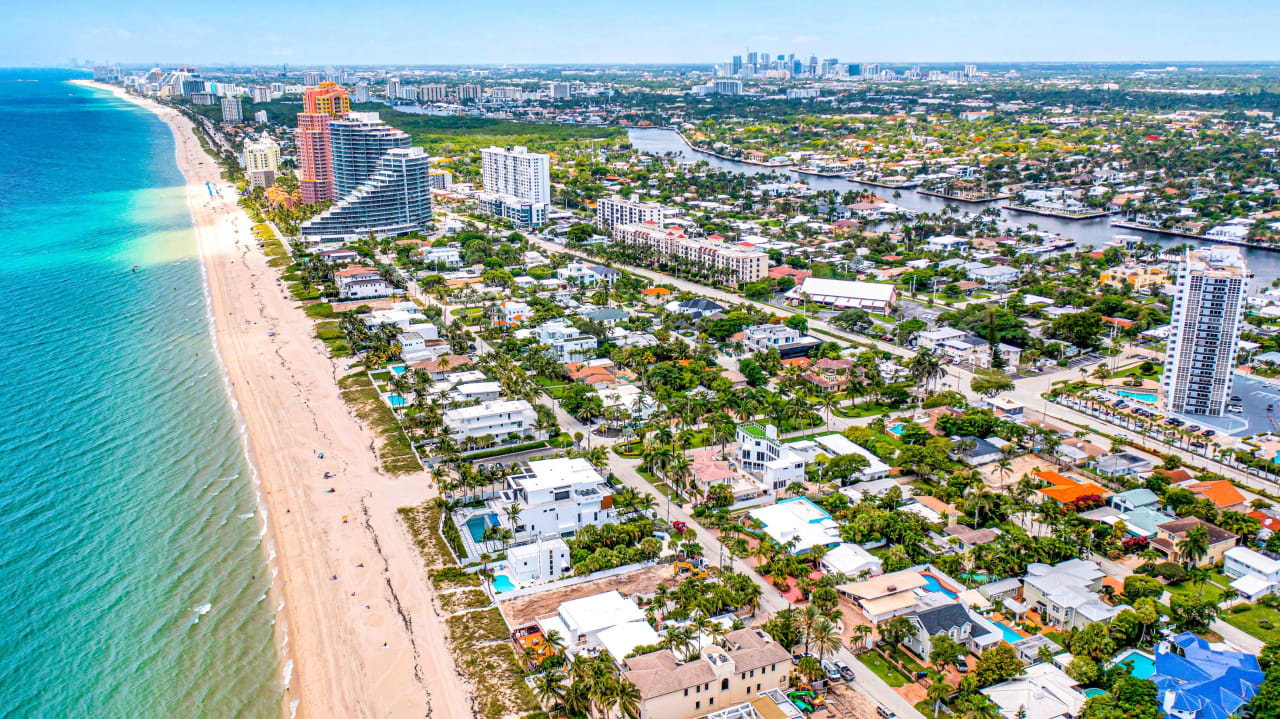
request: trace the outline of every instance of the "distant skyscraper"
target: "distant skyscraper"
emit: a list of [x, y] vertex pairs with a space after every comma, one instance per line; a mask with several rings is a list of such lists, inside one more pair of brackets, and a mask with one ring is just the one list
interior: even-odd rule
[[974, 64], [966, 64], [964, 67], [964, 73], [965, 77], [971, 78], [976, 76], [977, 72], [977, 66]]
[[549, 94], [553, 100], [564, 99], [569, 99], [571, 96], [571, 85], [568, 83], [553, 82], [549, 84]]
[[747, 62], [746, 64], [754, 70], [756, 69], [758, 63], [757, 56], [757, 52], [748, 52], [747, 57]]
[[424, 230], [432, 218], [430, 159], [421, 147], [403, 147], [389, 150], [380, 159], [375, 173], [354, 192], [302, 225], [299, 233], [309, 241], [349, 241], [372, 233], [376, 236], [396, 236]]
[[333, 83], [325, 82], [316, 87], [307, 89], [304, 95], [304, 112], [297, 115], [298, 126], [295, 134], [298, 160], [300, 193], [303, 203], [311, 204], [334, 199], [334, 194], [328, 124], [333, 119], [345, 116], [350, 110], [349, 98], [345, 89]]
[[521, 200], [550, 203], [549, 156], [541, 153], [529, 153], [524, 146], [502, 147], [490, 147], [481, 150], [483, 187], [485, 191], [512, 196]]
[[1208, 249], [1189, 251], [1180, 268], [1171, 318], [1171, 329], [1162, 381], [1166, 408], [1170, 413], [1222, 415], [1230, 395], [1249, 277], [1245, 262], [1238, 247], [1215, 246]]
[[356, 84], [351, 98], [353, 102], [360, 104], [368, 103], [370, 100], [370, 95], [368, 83], [361, 82]]
[[224, 123], [238, 123], [243, 121], [243, 114], [241, 101], [239, 97], [223, 97], [221, 101], [222, 118]]
[[391, 149], [408, 147], [411, 143], [409, 135], [382, 122], [378, 113], [349, 113], [345, 118], [329, 120], [328, 126], [334, 199], [343, 199], [374, 174], [382, 157]]
[[481, 86], [472, 84], [458, 86], [457, 95], [459, 101], [479, 99], [481, 96]]
[[393, 100], [400, 98], [400, 81], [396, 78], [388, 78], [386, 82], [386, 97]]
[[310, 86], [315, 86], [325, 81], [325, 77], [324, 73], [316, 71], [308, 71], [304, 73], [304, 84]]
[[732, 58], [732, 73], [736, 75], [741, 73], [743, 69], [742, 55], [734, 55]]
[[419, 100], [425, 102], [442, 102], [446, 100], [447, 96], [447, 89], [445, 85], [441, 84], [429, 84], [423, 85], [419, 88]]
[[251, 90], [251, 100], [255, 103], [263, 103], [270, 102], [271, 96], [269, 88], [262, 86], [254, 86]]

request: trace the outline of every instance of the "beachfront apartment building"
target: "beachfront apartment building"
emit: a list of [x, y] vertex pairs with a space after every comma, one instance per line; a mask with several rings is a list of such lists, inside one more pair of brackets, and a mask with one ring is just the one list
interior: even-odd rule
[[508, 477], [506, 489], [491, 503], [499, 508], [514, 503], [521, 507], [517, 526], [511, 529], [518, 537], [532, 540], [545, 537], [570, 536], [586, 525], [597, 525], [613, 522], [617, 516], [613, 503], [613, 492], [607, 481], [585, 458], [559, 458], [529, 461], [527, 468]]
[[708, 266], [728, 270], [739, 283], [758, 281], [767, 275], [769, 264], [768, 254], [750, 247], [726, 242], [714, 235], [706, 238], [694, 238], [686, 236], [683, 229], [675, 226], [664, 229], [656, 220], [642, 223], [614, 226], [614, 238], [620, 242], [648, 247], [660, 255], [680, 258]]
[[371, 234], [380, 237], [395, 236], [428, 230], [432, 219], [432, 195], [428, 180], [429, 158], [421, 146], [388, 150], [379, 160], [375, 174], [325, 211], [301, 224], [300, 233], [307, 242], [349, 242]]
[[602, 230], [607, 230], [620, 225], [642, 224], [648, 222], [661, 223], [664, 218], [663, 206], [657, 203], [636, 201], [614, 195], [602, 198], [597, 202], [596, 211], [596, 227]]
[[598, 345], [597, 340], [594, 336], [584, 334], [568, 321], [561, 319], [546, 322], [533, 330], [538, 343], [548, 346], [562, 364], [595, 358]]
[[[789, 651], [758, 628], [746, 628], [725, 634], [724, 646], [704, 646], [700, 656], [684, 661], [669, 649], [644, 654], [624, 660], [623, 676], [640, 690], [640, 719], [692, 719], [748, 702], [773, 690], [785, 689], [792, 666]], [[771, 714], [761, 714], [753, 712], [734, 716], [775, 716]]]
[[378, 113], [374, 112], [347, 113], [344, 118], [329, 120], [328, 126], [334, 196], [338, 199], [345, 198], [370, 179], [378, 170], [379, 162], [388, 151], [397, 148], [407, 148], [411, 145], [409, 135], [382, 122]]
[[1166, 410], [1171, 413], [1222, 416], [1230, 397], [1241, 324], [1243, 317], [1249, 277], [1244, 258], [1237, 247], [1215, 246], [1208, 249], [1188, 251], [1180, 267], [1171, 319], [1171, 328], [1162, 381]]
[[350, 112], [350, 100], [346, 90], [334, 82], [322, 82], [318, 86], [307, 89], [304, 94], [304, 111], [297, 116], [295, 139], [298, 166], [299, 188], [303, 204], [311, 204], [333, 200], [334, 194], [328, 124], [333, 119], [343, 117]]
[[478, 405], [446, 410], [442, 416], [445, 425], [453, 436], [461, 441], [473, 440], [483, 437], [489, 437], [498, 441], [530, 435], [534, 433], [537, 416], [532, 406], [525, 400], [502, 400], [486, 402]]
[[244, 143], [243, 163], [246, 174], [258, 171], [267, 171], [274, 172], [279, 169], [280, 157], [280, 146], [271, 137], [264, 135], [258, 139]]

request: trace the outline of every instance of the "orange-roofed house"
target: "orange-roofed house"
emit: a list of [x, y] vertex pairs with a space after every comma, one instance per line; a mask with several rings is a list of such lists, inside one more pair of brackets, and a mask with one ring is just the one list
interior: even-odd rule
[[1181, 487], [1190, 491], [1199, 499], [1209, 499], [1219, 510], [1242, 511], [1247, 511], [1247, 503], [1244, 495], [1227, 480], [1217, 480], [1219, 481], [1195, 482], [1180, 485]]
[[1051, 486], [1037, 490], [1041, 497], [1051, 499], [1063, 505], [1071, 505], [1086, 497], [1095, 497], [1102, 499], [1110, 496], [1111, 492], [1105, 488], [1092, 482], [1082, 482], [1063, 475], [1055, 471], [1050, 470], [1033, 473], [1034, 477], [1047, 483]]

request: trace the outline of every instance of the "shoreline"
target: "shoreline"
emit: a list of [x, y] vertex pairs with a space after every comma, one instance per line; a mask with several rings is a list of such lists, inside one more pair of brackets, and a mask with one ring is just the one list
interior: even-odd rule
[[[76, 79], [75, 84], [109, 92], [156, 115], [173, 133], [175, 159], [186, 180], [186, 197], [198, 250], [216, 350], [244, 445], [264, 523], [262, 543], [273, 576], [270, 593], [276, 603], [275, 638], [280, 651], [281, 716], [434, 716], [458, 719], [470, 716], [470, 689], [459, 676], [444, 641], [448, 629], [438, 611], [425, 566], [395, 510], [420, 504], [435, 496], [422, 472], [397, 478], [382, 473], [373, 448], [374, 437], [342, 399], [336, 381], [348, 371], [328, 358], [310, 320], [301, 312], [258, 247], [250, 219], [236, 203], [235, 188], [221, 178], [220, 167], [201, 148], [191, 120], [178, 111], [105, 84]], [[206, 181], [221, 191], [221, 196], [209, 195]], [[326, 470], [338, 475], [324, 480]]]

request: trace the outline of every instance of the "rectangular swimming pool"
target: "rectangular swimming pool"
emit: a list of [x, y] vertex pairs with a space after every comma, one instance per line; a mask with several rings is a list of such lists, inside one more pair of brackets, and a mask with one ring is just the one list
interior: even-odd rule
[[486, 530], [490, 526], [497, 526], [500, 520], [496, 514], [490, 513], [487, 518], [483, 515], [476, 516], [467, 520], [465, 524], [473, 540], [477, 543], [484, 541], [483, 536]]
[[999, 627], [1002, 633], [1004, 641], [1010, 644], [1014, 644], [1024, 638], [1023, 636], [1006, 623], [1001, 621], [997, 621], [993, 623], [998, 627]]
[[1132, 668], [1131, 675], [1136, 678], [1141, 679], [1147, 679], [1155, 673], [1154, 658], [1146, 653], [1133, 649], [1129, 649], [1116, 657], [1114, 664], [1118, 665], [1128, 661], [1132, 661]]
[[1158, 395], [1152, 393], [1142, 392], [1137, 392], [1125, 390], [1115, 390], [1115, 394], [1149, 404], [1155, 404], [1158, 400]]

